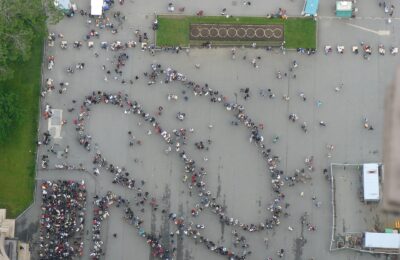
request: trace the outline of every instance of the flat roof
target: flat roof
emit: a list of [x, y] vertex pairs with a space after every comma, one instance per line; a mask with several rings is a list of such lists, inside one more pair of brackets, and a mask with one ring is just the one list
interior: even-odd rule
[[379, 165], [376, 163], [366, 163], [368, 164], [363, 164], [363, 188], [364, 200], [372, 200], [376, 201], [380, 199], [379, 184]]
[[102, 15], [103, 7], [103, 0], [91, 0], [91, 15]]
[[306, 3], [304, 9], [304, 13], [307, 14], [312, 15], [316, 15], [317, 13], [318, 8], [319, 0], [306, 0]]
[[367, 248], [374, 248], [393, 249], [400, 249], [400, 234], [394, 233], [381, 233], [365, 232], [364, 246]]
[[336, 4], [336, 10], [339, 11], [352, 11], [352, 7], [353, 5], [351, 1], [337, 1]]

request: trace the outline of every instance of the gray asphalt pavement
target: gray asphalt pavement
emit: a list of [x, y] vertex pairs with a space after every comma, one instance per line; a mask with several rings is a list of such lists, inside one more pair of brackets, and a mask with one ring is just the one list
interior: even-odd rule
[[[306, 157], [314, 156], [315, 171], [309, 174], [313, 179], [283, 189], [290, 216], [281, 219], [280, 227], [273, 231], [257, 233], [244, 233], [252, 251], [248, 259], [277, 259], [276, 250], [284, 248], [286, 252], [284, 259], [375, 259], [369, 255], [352, 252], [329, 253], [331, 217], [330, 198], [330, 184], [322, 174], [322, 168], [328, 168], [331, 162], [348, 163], [382, 162], [383, 106], [385, 89], [391, 81], [399, 58], [388, 54], [381, 56], [377, 53], [378, 44], [383, 43], [386, 47], [399, 45], [400, 21], [396, 12], [392, 23], [388, 24], [382, 11], [375, 2], [357, 1], [359, 11], [357, 20], [341, 20], [334, 18], [333, 3], [321, 1], [318, 22], [318, 53], [312, 56], [302, 55], [289, 51], [284, 55], [277, 51], [268, 52], [262, 49], [238, 49], [235, 60], [231, 59], [229, 48], [195, 49], [177, 54], [166, 52], [157, 53], [153, 56], [137, 47], [126, 51], [129, 57], [123, 69], [123, 75], [116, 80], [111, 75], [106, 82], [102, 64], [113, 71], [113, 61], [118, 52], [100, 50], [100, 42], [136, 40], [134, 33], [137, 29], [148, 33], [152, 42], [151, 23], [155, 13], [166, 13], [167, 1], [125, 1], [123, 7], [117, 4], [107, 15], [119, 10], [127, 18], [116, 34], [86, 24], [87, 18], [78, 14], [48, 28], [50, 32], [62, 33], [71, 46], [65, 50], [60, 49], [58, 38], [55, 47], [46, 47], [46, 55], [55, 55], [55, 65], [52, 71], [45, 69], [44, 79], [53, 78], [57, 89], [42, 98], [42, 111], [47, 103], [56, 109], [63, 109], [63, 116], [67, 123], [61, 130], [62, 139], [53, 140], [55, 150], [63, 150], [69, 145], [69, 158], [58, 158], [48, 151], [49, 146], [39, 146], [38, 155], [49, 154], [51, 167], [65, 162], [71, 165], [82, 165], [89, 173], [76, 173], [38, 170], [37, 179], [85, 179], [93, 194], [103, 195], [110, 190], [132, 201], [135, 195], [129, 190], [111, 183], [113, 177], [104, 171], [98, 176], [91, 175], [94, 151], [88, 153], [78, 142], [78, 135], [72, 122], [79, 115], [79, 107], [85, 96], [96, 90], [126, 93], [143, 104], [146, 111], [156, 113], [159, 106], [164, 106], [163, 115], [156, 119], [167, 129], [194, 128], [194, 133], [190, 135], [191, 142], [212, 139], [210, 151], [197, 151], [192, 145], [185, 148], [206, 170], [209, 189], [226, 205], [228, 214], [246, 222], [258, 222], [263, 220], [272, 197], [270, 178], [265, 173], [265, 165], [251, 144], [245, 128], [231, 126], [232, 117], [220, 107], [188, 93], [183, 94], [184, 87], [176, 83], [148, 85], [142, 73], [150, 71], [150, 64], [157, 63], [176, 69], [192, 80], [219, 90], [230, 100], [238, 99], [252, 118], [264, 125], [263, 135], [266, 143], [281, 160], [280, 168], [289, 175], [302, 168]], [[136, 177], [146, 181], [146, 189], [159, 200], [164, 197], [162, 206], [187, 216], [197, 201], [196, 194], [189, 196], [187, 185], [182, 182], [182, 166], [176, 154], [166, 155], [164, 151], [167, 147], [158, 136], [145, 134], [150, 128], [144, 124], [139, 126], [137, 118], [125, 115], [116, 107], [98, 105], [91, 110], [86, 127], [96, 145], [108, 162], [125, 167]], [[139, 237], [136, 230], [123, 221], [121, 211], [114, 207], [109, 218], [103, 225], [106, 259], [153, 259], [144, 240]], [[289, 15], [300, 15], [304, 2], [297, 0], [271, 1], [253, 0], [251, 6], [243, 6], [241, 1], [190, 1], [172, 1], [177, 8], [184, 6], [186, 15], [203, 9], [206, 15], [218, 15], [223, 7], [232, 15], [263, 15], [274, 12], [280, 7], [287, 9]], [[206, 212], [193, 221], [205, 224], [204, 235], [232, 249], [232, 227], [221, 226], [215, 215]], [[219, 259], [223, 258], [185, 238], [178, 250], [176, 259]], [[171, 229], [160, 214], [153, 214], [147, 209], [143, 215], [146, 229], [160, 232]], [[100, 39], [94, 39], [95, 47], [90, 50], [85, 46], [78, 50], [71, 47], [73, 41], [82, 40], [91, 28], [99, 31]], [[373, 53], [369, 61], [350, 52], [351, 45], [358, 45], [362, 41], [372, 46]], [[29, 223], [37, 222], [41, 201], [37, 201], [36, 206], [31, 208], [33, 213], [25, 218], [23, 228], [18, 228], [22, 235], [26, 234]], [[308, 212], [312, 223], [317, 226], [317, 231], [302, 230], [299, 218], [304, 212]], [[323, 54], [324, 45], [345, 45], [345, 54]], [[85, 69], [68, 76], [64, 68], [84, 61]], [[144, 144], [130, 148], [127, 131], [132, 131]], [[270, 89], [277, 96], [273, 99], [259, 96], [260, 89]], [[58, 94], [58, 82], [70, 82], [65, 94]], [[364, 129], [362, 120], [366, 116], [374, 127], [373, 132]], [[242, 98], [240, 88], [250, 88], [251, 96], [247, 101]], [[89, 233], [85, 238], [85, 260], [91, 246]], [[186, 112], [186, 118], [182, 123], [175, 118], [176, 112]], [[48, 122], [41, 116], [40, 133], [46, 131]], [[288, 120], [289, 113], [297, 113], [299, 122], [293, 123]], [[167, 94], [177, 94], [180, 100], [173, 102], [167, 100]], [[290, 73], [289, 66], [294, 59], [300, 66]], [[89, 1], [80, 1], [78, 8], [89, 9]], [[307, 121], [309, 132], [304, 134], [299, 125]], [[322, 202], [320, 209], [313, 205], [312, 195]], [[258, 69], [254, 69], [250, 61], [259, 56]], [[278, 70], [289, 75], [280, 80], [275, 77]], [[344, 199], [355, 195], [343, 187]], [[264, 246], [263, 237], [269, 237], [269, 249]], [[88, 206], [87, 223], [91, 222], [92, 214]], [[389, 35], [381, 36], [376, 31], [389, 31]], [[283, 95], [289, 95], [290, 101], [281, 100]], [[134, 84], [121, 84], [122, 78]], [[334, 89], [342, 84], [343, 88], [338, 93]], [[327, 145], [334, 145], [334, 151], [327, 150]], [[305, 93], [306, 101], [301, 100], [300, 93]], [[272, 142], [274, 136], [280, 136], [277, 143]], [[320, 121], [326, 122], [326, 127], [319, 126]], [[86, 200], [91, 205], [94, 200], [90, 197]], [[74, 112], [67, 112], [68, 108], [75, 108]], [[376, 214], [365, 209], [365, 214]], [[345, 209], [352, 207], [344, 204]]]

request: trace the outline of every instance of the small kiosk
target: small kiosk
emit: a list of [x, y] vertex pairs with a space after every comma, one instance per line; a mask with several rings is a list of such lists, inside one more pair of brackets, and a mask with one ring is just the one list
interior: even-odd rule
[[362, 174], [363, 184], [363, 198], [365, 202], [379, 202], [380, 198], [380, 191], [379, 170], [379, 165], [376, 163], [366, 163], [368, 164], [363, 164], [363, 170]]
[[354, 4], [353, 1], [337, 1], [336, 4], [336, 17], [346, 18], [350, 18], [354, 17], [354, 12], [355, 10], [353, 4]]

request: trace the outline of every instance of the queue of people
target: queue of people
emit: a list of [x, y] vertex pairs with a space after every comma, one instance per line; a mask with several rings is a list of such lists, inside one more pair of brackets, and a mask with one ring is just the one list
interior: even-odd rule
[[100, 198], [96, 195], [94, 198], [94, 205], [92, 225], [92, 248], [90, 254], [91, 259], [99, 259], [106, 254], [103, 249], [104, 243], [101, 238], [101, 225], [102, 221], [106, 219], [109, 215], [109, 208], [115, 201], [116, 195], [110, 192], [108, 192], [104, 197]]
[[[202, 86], [187, 80], [184, 75], [169, 68], [163, 70], [160, 64], [153, 64], [151, 73], [147, 73], [150, 80], [154, 80], [164, 74], [166, 84], [172, 81], [182, 81], [183, 85], [191, 90], [195, 96], [201, 96], [208, 97], [211, 103], [221, 103], [226, 110], [231, 112], [236, 120], [248, 128], [249, 132], [250, 142], [255, 144], [268, 166], [267, 170], [272, 178], [272, 187], [277, 196], [267, 209], [271, 212], [271, 217], [262, 222], [246, 224], [234, 218], [228, 216], [225, 211], [225, 207], [222, 206], [206, 187], [205, 177], [206, 173], [203, 167], [198, 168], [195, 163], [183, 149], [184, 143], [181, 138], [186, 136], [186, 131], [176, 131], [171, 134], [164, 130], [154, 117], [144, 111], [141, 105], [136, 101], [129, 100], [128, 96], [121, 93], [113, 94], [109, 94], [101, 91], [95, 92], [86, 97], [81, 108], [81, 112], [76, 122], [77, 128], [80, 138], [80, 142], [85, 148], [90, 147], [91, 140], [90, 135], [85, 132], [85, 119], [89, 116], [90, 106], [97, 104], [110, 104], [122, 108], [125, 114], [131, 114], [136, 115], [142, 118], [154, 128], [154, 132], [159, 134], [167, 144], [174, 147], [173, 151], [177, 152], [184, 164], [184, 168], [185, 176], [192, 180], [187, 184], [190, 190], [195, 189], [198, 191], [199, 199], [199, 203], [195, 205], [191, 211], [192, 217], [196, 217], [204, 210], [208, 209], [218, 216], [219, 221], [225, 224], [240, 228], [244, 231], [254, 232], [268, 229], [272, 229], [280, 224], [279, 216], [284, 215], [281, 204], [285, 195], [281, 192], [281, 188], [284, 184], [283, 177], [283, 171], [278, 170], [279, 157], [271, 155], [271, 149], [266, 148], [260, 131], [261, 129], [260, 124], [255, 123], [245, 112], [244, 107], [234, 102], [230, 102], [218, 91], [211, 89], [208, 85]], [[94, 158], [94, 163], [106, 168], [110, 172], [116, 174], [113, 183], [120, 184], [132, 189], [135, 188], [136, 181], [128, 178], [129, 174], [123, 169], [110, 164], [108, 165], [98, 152]], [[210, 246], [209, 249], [223, 254], [230, 255], [227, 249]], [[245, 250], [240, 257], [244, 257], [252, 251]], [[137, 196], [142, 198], [142, 191], [137, 189]], [[140, 201], [138, 205], [144, 205], [147, 199]], [[234, 257], [231, 259], [243, 259]]]
[[[159, 77], [164, 77], [164, 82], [167, 83], [174, 81], [178, 81], [182, 82], [183, 86], [191, 90], [195, 96], [202, 96], [207, 98], [212, 103], [220, 103], [226, 110], [231, 112], [236, 120], [248, 128], [249, 132], [249, 138], [250, 142], [254, 143], [264, 159], [267, 163], [269, 172], [272, 177], [273, 190], [279, 195], [281, 194], [281, 188], [284, 183], [281, 177], [284, 173], [277, 169], [279, 162], [279, 157], [271, 155], [271, 149], [265, 147], [261, 133], [260, 124], [255, 123], [246, 113], [243, 106], [235, 102], [231, 102], [220, 92], [209, 87], [208, 84], [201, 86], [192, 81], [190, 81], [181, 73], [170, 68], [163, 69], [158, 63], [151, 66], [152, 70], [148, 75], [153, 79]], [[244, 230], [252, 232], [267, 229], [271, 229], [280, 223], [279, 218], [282, 213], [282, 208], [279, 204], [276, 200], [270, 205], [269, 209], [272, 213], [272, 217], [265, 220], [265, 222], [248, 224], [242, 223], [238, 220], [231, 217], [227, 216], [223, 206], [219, 204], [207, 189], [205, 179], [204, 181], [205, 173], [204, 168], [197, 169], [195, 162], [189, 156], [184, 150], [180, 150], [179, 154], [185, 165], [185, 175], [189, 175], [189, 189], [195, 188], [199, 191], [200, 204], [192, 210], [194, 217], [205, 208], [208, 208], [218, 216], [220, 221], [228, 225], [238, 226]], [[175, 145], [180, 144], [180, 140], [176, 140]], [[167, 133], [163, 135], [170, 137]]]
[[[207, 210], [215, 214], [220, 222], [233, 227], [242, 231], [255, 232], [274, 228], [280, 224], [280, 217], [289, 215], [282, 206], [285, 196], [282, 191], [286, 179], [283, 172], [278, 169], [280, 157], [272, 155], [271, 149], [266, 147], [262, 133], [263, 126], [253, 121], [245, 111], [244, 106], [229, 100], [217, 90], [213, 89], [206, 84], [203, 86], [189, 80], [182, 74], [170, 68], [165, 69], [159, 64], [152, 64], [150, 72], [144, 74], [153, 85], [161, 77], [165, 83], [178, 81], [195, 96], [207, 98], [213, 104], [219, 104], [231, 114], [237, 125], [243, 125], [248, 129], [249, 139], [260, 153], [267, 166], [266, 174], [272, 178], [272, 188], [276, 196], [267, 208], [271, 215], [259, 223], [244, 223], [239, 220], [228, 215], [226, 209], [208, 189], [205, 179], [206, 173], [204, 167], [199, 167], [184, 149], [188, 133], [193, 132], [192, 128], [175, 130], [170, 133], [163, 129], [154, 116], [144, 111], [143, 106], [136, 101], [129, 99], [128, 95], [120, 93], [108, 93], [101, 91], [95, 91], [86, 97], [80, 109], [79, 116], [74, 121], [79, 137], [79, 143], [89, 152], [92, 148], [92, 136], [85, 131], [85, 119], [89, 117], [92, 105], [99, 104], [110, 104], [121, 108], [125, 114], [130, 114], [138, 116], [153, 127], [153, 132], [159, 134], [169, 147], [169, 151], [175, 151], [183, 162], [184, 179], [187, 180], [189, 191], [197, 190], [199, 202], [192, 207], [190, 216], [175, 217], [171, 212], [171, 220], [177, 227], [176, 233], [179, 237], [182, 233], [203, 244], [211, 251], [232, 259], [245, 259], [251, 252], [245, 238], [235, 233], [236, 241], [233, 246], [241, 253], [235, 253], [231, 250], [212, 241], [201, 235], [200, 231], [204, 225], [195, 225], [184, 219], [195, 218], [202, 212]], [[108, 208], [113, 204], [124, 205], [125, 218], [138, 228], [139, 235], [145, 238], [152, 249], [152, 254], [156, 257], [163, 259], [172, 259], [176, 249], [174, 243], [167, 247], [161, 243], [160, 237], [145, 232], [142, 226], [143, 220], [138, 217], [128, 205], [126, 201], [108, 192], [107, 197], [95, 200], [95, 212], [92, 224], [93, 246], [90, 255], [93, 259], [99, 259], [105, 254], [101, 237], [101, 223], [109, 214]], [[157, 210], [156, 204], [148, 192], [143, 190], [144, 181], [135, 180], [127, 170], [106, 161], [98, 150], [93, 161], [95, 165], [93, 175], [100, 175], [103, 170], [115, 175], [112, 183], [124, 186], [135, 191], [137, 200], [136, 205], [143, 213], [145, 205], [149, 204], [153, 210]], [[120, 75], [128, 57], [127, 53], [120, 53], [116, 58], [116, 65], [115, 72]], [[209, 148], [201, 140], [195, 145], [199, 149]], [[177, 119], [182, 121], [187, 116], [184, 112], [177, 113]], [[245, 99], [250, 98], [250, 89], [243, 89]], [[79, 63], [76, 69], [84, 69], [84, 63]], [[291, 176], [290, 180], [295, 183], [296, 178]], [[297, 116], [293, 114], [292, 119], [296, 120]], [[209, 146], [212, 140], [207, 140]], [[104, 65], [103, 70], [108, 71]], [[47, 157], [45, 162], [47, 166]]]
[[[97, 149], [93, 161], [93, 175], [98, 176], [106, 172], [113, 175], [112, 183], [126, 187], [135, 193], [135, 202], [131, 205], [128, 200], [109, 192], [102, 198], [96, 195], [94, 203], [95, 207], [92, 223], [92, 248], [90, 253], [91, 259], [99, 259], [105, 255], [101, 232], [101, 224], [109, 215], [109, 210], [112, 205], [124, 210], [124, 219], [138, 229], [138, 234], [146, 240], [151, 249], [153, 256], [162, 259], [173, 259], [177, 249], [177, 240], [186, 236], [202, 244], [211, 251], [233, 260], [245, 259], [251, 252], [245, 237], [238, 233], [242, 231], [254, 232], [272, 229], [280, 225], [280, 217], [289, 215], [286, 211], [287, 206], [283, 207], [284, 198], [283, 187], [286, 182], [290, 182], [292, 186], [301, 179], [296, 174], [292, 177], [284, 175], [283, 171], [278, 168], [280, 160], [278, 156], [273, 155], [271, 149], [266, 147], [262, 133], [263, 125], [252, 120], [246, 112], [244, 106], [229, 100], [220, 92], [207, 85], [201, 85], [187, 79], [185, 75], [170, 68], [164, 68], [159, 64], [152, 64], [149, 72], [143, 75], [148, 78], [148, 85], [155, 84], [161, 78], [165, 83], [180, 82], [185, 89], [192, 92], [194, 96], [203, 97], [209, 100], [211, 104], [219, 104], [231, 114], [235, 126], [241, 125], [247, 128], [249, 141], [253, 144], [261, 155], [267, 166], [265, 172], [270, 179], [275, 196], [267, 208], [269, 215], [262, 221], [258, 223], [245, 223], [228, 215], [226, 208], [211, 192], [207, 187], [206, 178], [207, 173], [205, 168], [196, 163], [185, 150], [189, 133], [194, 132], [193, 128], [188, 129], [182, 128], [169, 132], [162, 127], [155, 117], [145, 111], [142, 105], [121, 92], [115, 93], [96, 91], [85, 97], [77, 118], [73, 121], [77, 132], [79, 142], [88, 152], [93, 149], [91, 134], [86, 132], [85, 121], [89, 116], [92, 106], [98, 104], [108, 104], [121, 108], [125, 114], [131, 114], [137, 116], [153, 128], [148, 134], [154, 133], [158, 134], [168, 147], [167, 151], [176, 154], [183, 164], [183, 180], [187, 185], [190, 193], [195, 192], [198, 196], [198, 201], [192, 208], [187, 216], [175, 214], [161, 209], [162, 214], [166, 214], [176, 228], [175, 232], [171, 232], [169, 239], [170, 243], [165, 244], [161, 236], [146, 232], [143, 227], [143, 219], [134, 213], [133, 206], [143, 213], [146, 205], [155, 211], [159, 208], [157, 201], [149, 192], [144, 190], [145, 181], [132, 178], [133, 174], [123, 167], [118, 166], [107, 161]], [[202, 230], [205, 226], [201, 224], [196, 224], [189, 219], [195, 219], [204, 211], [212, 212], [222, 224], [232, 226], [234, 239], [233, 249], [222, 246], [202, 235]], [[110, 70], [104, 64], [102, 68], [106, 74], [104, 80], [108, 82], [108, 76], [115, 72], [114, 80], [120, 79], [123, 73], [122, 69], [129, 57], [127, 52], [120, 53], [136, 46], [137, 42], [133, 40], [124, 43], [117, 40], [111, 43], [101, 42], [100, 47], [105, 50], [109, 49], [117, 53], [114, 57], [114, 70]], [[81, 242], [78, 249], [67, 244], [54, 250], [46, 249], [42, 255], [57, 253], [67, 257], [77, 253], [81, 254], [83, 245]], [[118, 28], [107, 18], [95, 20], [95, 26], [100, 29], [109, 29], [113, 35], [118, 33]], [[134, 34], [143, 51], [147, 49], [148, 35], [137, 29]], [[82, 70], [86, 67], [84, 62], [80, 62], [75, 65], [69, 66], [66, 70], [68, 74], [73, 74], [75, 70]], [[200, 150], [208, 150], [211, 144], [211, 140], [205, 138], [206, 141], [195, 142], [195, 146]], [[100, 33], [92, 28], [85, 37], [85, 41], [100, 38]], [[42, 92], [43, 97], [54, 88], [53, 79], [48, 78], [46, 82], [46, 89]], [[80, 225], [74, 231], [83, 233], [84, 216], [79, 213], [79, 221], [75, 223]], [[251, 92], [249, 88], [244, 88], [241, 92], [245, 101], [251, 97]], [[141, 144], [129, 131], [129, 146]], [[120, 12], [114, 13], [114, 17], [121, 25], [125, 18]], [[179, 112], [175, 117], [182, 122], [186, 117], [185, 112]], [[49, 42], [53, 47], [56, 40], [55, 33], [50, 33]], [[42, 156], [42, 162], [43, 168], [47, 168], [49, 160], [47, 156]], [[314, 54], [315, 50], [298, 49], [298, 53]], [[49, 119], [52, 115], [50, 104], [45, 111], [45, 117]], [[73, 45], [74, 49], [80, 49], [83, 45], [81, 41], [75, 41]], [[54, 56], [49, 56], [49, 70], [53, 69], [54, 63]], [[49, 134], [44, 134], [43, 143], [47, 145], [51, 139]], [[274, 93], [270, 89], [263, 94], [275, 98]], [[258, 68], [257, 61], [262, 58], [258, 57], [252, 61], [253, 66]], [[170, 94], [168, 100], [177, 100], [178, 96]], [[294, 114], [288, 117], [294, 122], [299, 118]], [[62, 89], [69, 85], [63, 83], [60, 94], [66, 92]], [[179, 53], [181, 47], [175, 47], [172, 51]], [[159, 106], [158, 116], [162, 115], [163, 108]], [[88, 17], [88, 24], [92, 25], [92, 17]], [[125, 85], [129, 80], [122, 79], [121, 83]], [[315, 226], [308, 226], [309, 230], [315, 230]], [[280, 249], [280, 258], [284, 253], [284, 249]], [[150, 51], [153, 55], [154, 46], [150, 46]], [[81, 12], [81, 16], [86, 16], [87, 12]], [[295, 61], [292, 68], [299, 66]], [[88, 47], [92, 48], [93, 44], [88, 43]], [[231, 51], [234, 60], [235, 51]], [[63, 40], [63, 36], [59, 34], [59, 38]], [[63, 48], [68, 49], [67, 43]], [[281, 72], [278, 77], [282, 79]], [[96, 51], [95, 56], [100, 56]], [[129, 81], [133, 85], [133, 79]], [[185, 96], [186, 102], [189, 97]], [[75, 109], [71, 108], [70, 113]], [[74, 242], [74, 246], [79, 244]]]
[[80, 183], [73, 181], [45, 181], [41, 183], [42, 195], [42, 200], [40, 224], [40, 240], [39, 255], [40, 259], [71, 259], [82, 255], [83, 251], [83, 237], [85, 222], [86, 200], [86, 187], [84, 181]]
[[[175, 213], [169, 213], [163, 209], [162, 213], [166, 215], [171, 223], [175, 226], [175, 231], [171, 231], [168, 236], [168, 243], [163, 242], [161, 234], [156, 235], [145, 231], [143, 227], [144, 220], [134, 213], [128, 200], [116, 195], [110, 191], [103, 197], [95, 196], [95, 205], [92, 230], [93, 234], [93, 247], [90, 254], [91, 258], [95, 260], [100, 258], [106, 254], [102, 248], [104, 243], [101, 239], [101, 227], [102, 221], [106, 219], [109, 215], [109, 208], [114, 205], [123, 211], [123, 217], [126, 222], [136, 228], [139, 236], [145, 239], [147, 244], [150, 246], [152, 256], [160, 259], [171, 260], [176, 257], [177, 247], [177, 240], [182, 240], [184, 236], [188, 237], [203, 245], [211, 251], [226, 257], [231, 260], [245, 260], [246, 256], [251, 254], [251, 251], [246, 249], [249, 247], [244, 236], [240, 236], [236, 229], [233, 233], [235, 240], [234, 246], [243, 250], [242, 254], [238, 254], [231, 250], [212, 241], [201, 235], [200, 231], [204, 229], [204, 225], [198, 224], [191, 222], [185, 221], [185, 217], [181, 216], [178, 217]], [[118, 237], [115, 232], [112, 237]], [[154, 208], [154, 203], [150, 203]]]

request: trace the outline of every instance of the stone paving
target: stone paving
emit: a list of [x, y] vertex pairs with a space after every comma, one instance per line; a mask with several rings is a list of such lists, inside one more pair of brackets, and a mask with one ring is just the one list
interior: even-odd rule
[[[38, 170], [37, 179], [85, 179], [88, 186], [88, 205], [92, 205], [93, 195], [103, 196], [109, 190], [133, 201], [134, 195], [130, 190], [111, 183], [113, 177], [104, 172], [97, 176], [93, 176], [93, 151], [89, 154], [79, 143], [73, 120], [78, 117], [84, 96], [98, 90], [125, 93], [144, 105], [145, 110], [155, 114], [159, 106], [163, 106], [163, 115], [156, 118], [166, 129], [195, 128], [190, 138], [194, 142], [206, 139], [213, 141], [209, 151], [198, 151], [192, 146], [185, 148], [203, 166], [208, 170], [207, 181], [210, 190], [226, 205], [228, 214], [245, 222], [256, 222], [264, 219], [273, 194], [269, 177], [264, 174], [265, 166], [256, 150], [251, 148], [245, 128], [231, 125], [232, 120], [223, 109], [189, 93], [180, 84], [157, 82], [151, 86], [142, 74], [151, 70], [150, 64], [157, 63], [176, 69], [198, 84], [207, 84], [220, 91], [229, 99], [243, 104], [251, 117], [264, 125], [264, 141], [280, 159], [280, 168], [289, 175], [293, 175], [296, 169], [304, 168], [304, 159], [313, 155], [315, 171], [310, 174], [312, 179], [284, 189], [289, 214], [276, 229], [257, 233], [243, 232], [252, 252], [248, 259], [278, 259], [276, 251], [284, 247], [286, 253], [284, 259], [376, 259], [371, 255], [350, 252], [329, 253], [331, 216], [329, 183], [322, 174], [322, 169], [327, 168], [331, 162], [348, 163], [378, 162], [382, 160], [382, 136], [384, 92], [391, 80], [398, 58], [390, 55], [381, 56], [377, 54], [377, 46], [381, 43], [387, 47], [399, 44], [400, 21], [395, 17], [391, 24], [386, 23], [383, 12], [376, 3], [358, 2], [359, 14], [356, 20], [334, 20], [331, 3], [320, 2], [318, 25], [319, 52], [308, 57], [288, 50], [284, 56], [279, 49], [267, 52], [263, 49], [237, 49], [233, 60], [230, 49], [219, 48], [182, 50], [178, 55], [174, 51], [156, 52], [153, 57], [148, 51], [141, 51], [140, 46], [124, 51], [130, 56], [123, 69], [123, 77], [103, 79], [108, 76], [101, 66], [113, 69], [116, 52], [100, 49], [100, 42], [136, 40], [135, 31], [147, 32], [152, 42], [151, 23], [155, 13], [166, 13], [167, 4], [163, 1], [125, 1], [123, 7], [117, 4], [107, 14], [119, 11], [127, 17], [116, 34], [88, 25], [86, 16], [77, 15], [49, 28], [49, 32], [62, 33], [69, 43], [82, 40], [91, 28], [100, 31], [99, 39], [94, 38], [95, 47], [91, 50], [84, 46], [79, 50], [74, 48], [60, 49], [58, 40], [54, 48], [46, 48], [46, 55], [55, 55], [54, 69], [49, 71], [45, 63], [44, 80], [50, 76], [56, 82], [70, 82], [65, 94], [60, 94], [55, 90], [42, 98], [42, 112], [48, 103], [55, 109], [63, 109], [62, 118], [68, 122], [60, 130], [61, 139], [53, 139], [51, 145], [38, 147], [39, 167], [41, 155], [49, 155], [49, 170]], [[166, 155], [166, 147], [155, 134], [147, 135], [149, 127], [134, 118], [128, 118], [116, 108], [102, 105], [92, 108], [86, 127], [94, 145], [108, 161], [134, 172], [135, 176], [146, 181], [147, 190], [160, 201], [161, 206], [188, 217], [197, 199], [189, 194], [186, 184], [182, 182], [182, 167], [175, 155]], [[104, 223], [102, 235], [105, 242], [106, 259], [154, 259], [146, 243], [139, 237], [135, 229], [123, 221], [119, 210], [112, 207], [109, 219]], [[280, 7], [286, 8], [288, 15], [299, 15], [304, 4], [299, 1], [270, 2], [254, 0], [250, 7], [236, 1], [174, 2], [175, 7], [185, 7], [185, 14], [193, 14], [202, 9], [206, 15], [218, 15], [224, 6], [229, 14], [258, 16], [274, 12]], [[206, 212], [191, 220], [206, 225], [203, 233], [211, 239], [232, 248], [232, 227], [221, 225], [214, 215]], [[40, 196], [36, 196], [36, 204], [18, 219], [17, 232], [20, 238], [35, 239], [35, 227], [39, 219]], [[190, 240], [185, 238], [178, 246], [176, 259], [223, 259]], [[164, 220], [162, 215], [146, 210], [143, 214], [146, 229], [156, 232], [172, 229]], [[350, 45], [358, 45], [362, 41], [371, 44], [374, 53], [368, 61], [350, 52]], [[323, 45], [346, 45], [345, 54], [323, 54]], [[315, 232], [304, 230], [299, 220], [304, 212], [308, 212], [310, 221], [318, 228]], [[299, 122], [293, 123], [288, 120], [289, 113], [296, 113], [308, 126], [308, 134], [303, 133]], [[131, 131], [143, 142], [140, 147], [129, 148], [127, 131]], [[55, 170], [55, 166], [63, 163], [84, 167], [86, 171]], [[84, 259], [88, 259], [91, 245], [91, 227], [87, 226], [88, 233], [85, 237]], [[66, 73], [65, 68], [80, 62], [85, 62], [85, 69], [71, 74]], [[383, 36], [348, 25], [348, 23], [374, 30], [389, 30], [391, 35]], [[367, 117], [375, 129], [371, 132], [363, 128], [362, 117]], [[39, 135], [47, 130], [48, 122], [41, 116]], [[270, 88], [276, 98], [262, 97], [259, 92]], [[249, 87], [251, 97], [245, 100], [240, 89]], [[182, 123], [175, 118], [177, 112], [185, 112], [186, 118]], [[321, 203], [320, 209], [314, 206], [311, 196], [316, 196]], [[87, 208], [87, 224], [92, 220], [92, 206]], [[79, 8], [89, 10], [89, 1], [81, 1]], [[174, 103], [166, 98], [170, 94], [178, 95], [178, 100]], [[288, 71], [294, 59], [299, 64], [298, 68]], [[288, 74], [280, 79], [276, 78], [277, 71]], [[60, 156], [68, 145], [68, 158]], [[134, 84], [121, 84], [122, 79], [132, 80]], [[327, 127], [319, 127], [320, 120], [326, 121]], [[268, 249], [263, 242], [266, 236], [269, 240]], [[334, 145], [334, 151], [327, 150], [328, 144]], [[284, 95], [289, 95], [290, 101], [281, 100]], [[254, 58], [257, 63], [257, 69], [250, 63]], [[338, 93], [334, 89], [342, 84], [342, 88]], [[56, 154], [49, 151], [52, 144]], [[272, 142], [277, 135], [280, 141]], [[304, 102], [301, 93], [308, 98]], [[370, 212], [372, 218], [377, 212]]]

